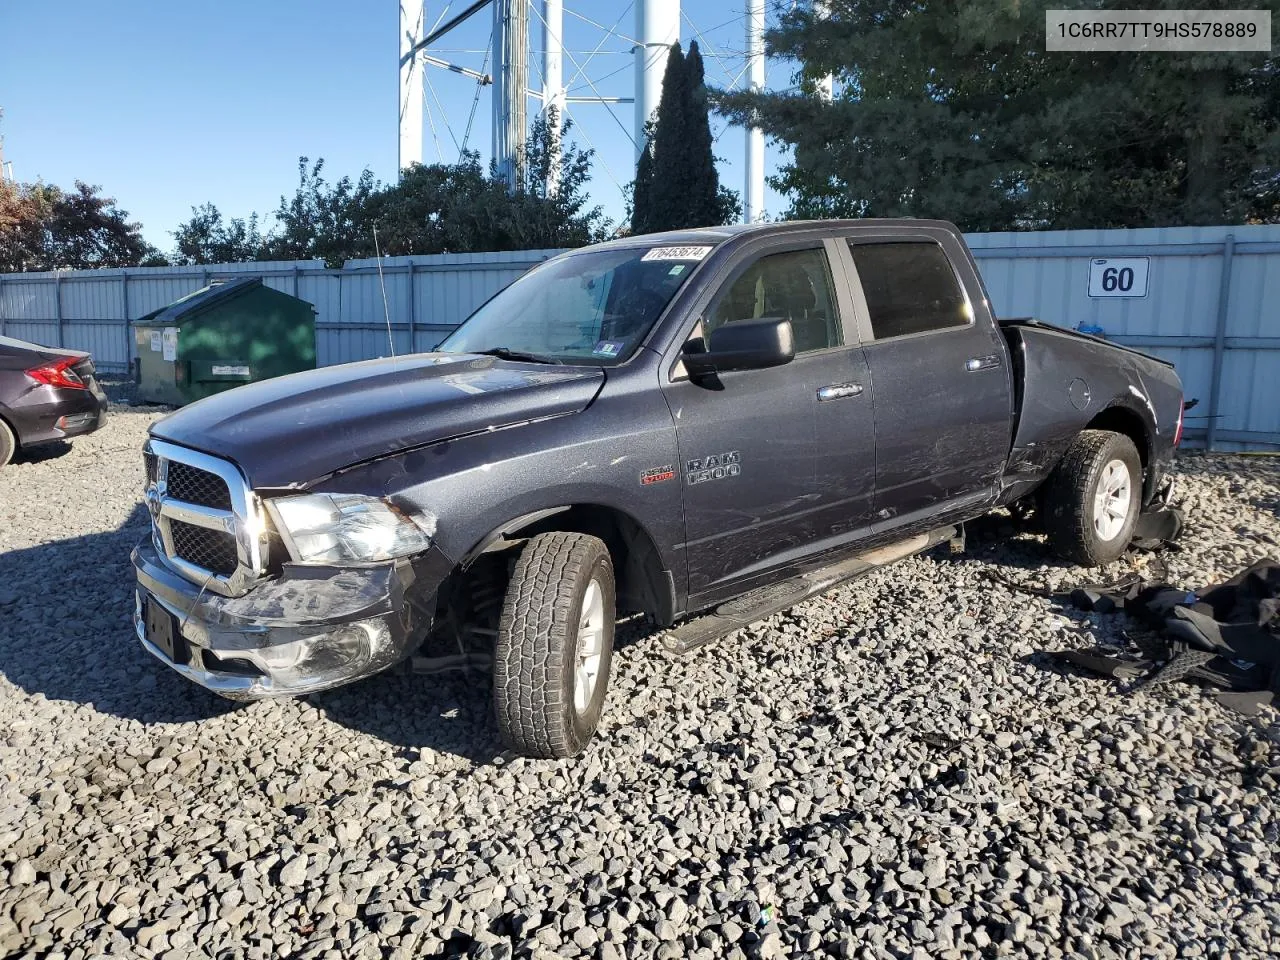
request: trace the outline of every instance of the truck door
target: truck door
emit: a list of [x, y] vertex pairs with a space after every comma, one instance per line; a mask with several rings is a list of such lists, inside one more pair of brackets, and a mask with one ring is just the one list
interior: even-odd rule
[[815, 417], [819, 390], [831, 382], [845, 382], [845, 375], [832, 380], [844, 337], [825, 247], [818, 238], [799, 246], [795, 239], [743, 258], [711, 297], [689, 336], [706, 337], [720, 325], [759, 317], [785, 317], [792, 323], [796, 346], [796, 359], [776, 368], [721, 373], [714, 382], [689, 380], [679, 369], [663, 387], [676, 425], [684, 493], [690, 601], [745, 589], [756, 578], [805, 554], [819, 530], [820, 497], [815, 485]]
[[957, 239], [939, 230], [940, 236], [922, 235], [888, 239], [852, 237], [847, 240], [859, 324], [872, 381], [876, 455], [875, 510], [881, 529], [909, 524], [991, 498], [1010, 449], [1011, 385], [1007, 349], [991, 319], [980, 286], [967, 291], [952, 263], [965, 256]]

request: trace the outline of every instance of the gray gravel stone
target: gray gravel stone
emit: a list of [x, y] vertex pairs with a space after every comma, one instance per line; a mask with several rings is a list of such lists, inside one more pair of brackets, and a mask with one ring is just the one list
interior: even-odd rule
[[[384, 674], [348, 688], [299, 700], [234, 705], [207, 694], [156, 663], [133, 640], [130, 547], [146, 533], [139, 448], [154, 411], [115, 411], [105, 428], [54, 457], [0, 469], [0, 879], [0, 955], [184, 957], [221, 943], [228, 958], [449, 956], [597, 958], [816, 956], [1263, 956], [1280, 952], [1277, 785], [1280, 735], [1274, 712], [1250, 722], [1226, 712], [1189, 685], [1124, 696], [1108, 681], [1050, 670], [1039, 652], [1119, 639], [1122, 619], [1079, 614], [988, 580], [986, 573], [1055, 590], [1141, 571], [1151, 558], [1135, 554], [1099, 572], [1060, 568], [1048, 562], [1038, 538], [997, 517], [971, 525], [968, 554], [920, 556], [792, 608], [685, 659], [669, 659], [642, 625], [623, 625], [601, 735], [576, 762], [498, 761], [485, 676]], [[1260, 555], [1280, 556], [1280, 464], [1260, 458], [1182, 456], [1177, 484], [1192, 521], [1182, 551], [1165, 556], [1174, 582], [1198, 587], [1230, 575]]]

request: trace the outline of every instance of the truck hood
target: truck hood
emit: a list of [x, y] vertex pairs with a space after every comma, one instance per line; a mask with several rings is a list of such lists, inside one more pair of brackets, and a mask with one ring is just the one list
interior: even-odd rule
[[593, 400], [605, 378], [600, 368], [550, 366], [465, 354], [418, 354], [332, 366], [259, 382], [201, 400], [158, 421], [150, 430], [156, 437], [234, 461], [244, 472], [251, 486], [260, 489], [298, 487], [352, 465], [463, 435], [581, 411]]

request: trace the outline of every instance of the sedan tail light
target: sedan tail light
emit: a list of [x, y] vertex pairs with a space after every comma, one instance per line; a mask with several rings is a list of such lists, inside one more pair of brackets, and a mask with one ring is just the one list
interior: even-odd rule
[[76, 357], [69, 357], [50, 362], [27, 370], [26, 375], [39, 383], [61, 388], [78, 389], [88, 389], [83, 380], [72, 368], [81, 359]]
[[1173, 447], [1177, 448], [1180, 444], [1182, 438], [1186, 406], [1185, 405], [1180, 408], [1173, 440]]

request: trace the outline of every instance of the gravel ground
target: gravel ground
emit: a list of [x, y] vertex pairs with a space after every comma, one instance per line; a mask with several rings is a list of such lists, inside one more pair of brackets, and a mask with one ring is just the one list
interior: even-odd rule
[[[1273, 775], [1280, 735], [1274, 712], [1247, 721], [1185, 686], [1122, 697], [1108, 680], [1055, 672], [1038, 653], [1116, 636], [1118, 620], [1077, 613], [986, 581], [985, 570], [1027, 582], [1072, 586], [1100, 575], [1043, 565], [1037, 541], [991, 521], [962, 558], [938, 550], [801, 605], [685, 660], [664, 657], [654, 635], [634, 633], [619, 654], [601, 735], [578, 761], [535, 762], [499, 756], [485, 678], [388, 675], [305, 700], [235, 706], [199, 690], [153, 661], [131, 639], [129, 547], [145, 532], [140, 445], [153, 413], [119, 408], [105, 429], [57, 456], [0, 470], [0, 955], [187, 957], [678, 957], [1259, 956], [1280, 951], [1280, 804]], [[1193, 521], [1184, 550], [1169, 557], [1172, 579], [1192, 586], [1215, 581], [1263, 555], [1280, 556], [1280, 460], [1185, 456], [1179, 484]], [[1125, 560], [1099, 576], [1113, 579], [1134, 564]]]

